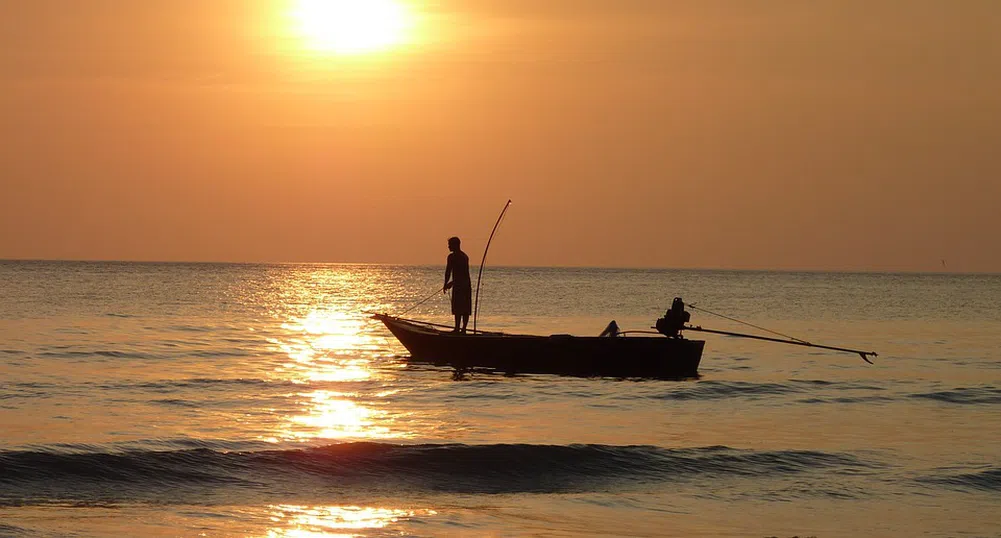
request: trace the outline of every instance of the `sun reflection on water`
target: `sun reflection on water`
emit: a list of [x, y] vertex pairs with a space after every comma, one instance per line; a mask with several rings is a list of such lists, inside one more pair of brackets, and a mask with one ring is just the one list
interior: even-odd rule
[[273, 341], [291, 360], [278, 369], [277, 375], [297, 383], [330, 381], [337, 382], [366, 381], [374, 376], [372, 357], [379, 346], [375, 338], [365, 332], [365, 321], [344, 312], [335, 311], [313, 310], [303, 317], [282, 324], [281, 328], [289, 334], [286, 341], [277, 340]]
[[270, 538], [343, 538], [359, 536], [355, 531], [382, 529], [418, 516], [433, 516], [438, 513], [433, 510], [410, 510], [352, 506], [338, 506], [316, 507], [289, 505], [277, 505], [269, 507], [272, 512], [271, 520], [282, 527], [269, 530], [266, 536]]
[[285, 337], [272, 341], [288, 358], [273, 373], [277, 380], [295, 383], [315, 390], [304, 390], [289, 394], [288, 398], [295, 398], [302, 411], [288, 416], [270, 441], [345, 440], [394, 439], [412, 437], [411, 433], [400, 430], [393, 415], [382, 409], [384, 402], [397, 391], [388, 389], [383, 383], [387, 368], [393, 367], [379, 360], [379, 352], [385, 348], [384, 338], [373, 336], [367, 319], [363, 315], [331, 307], [324, 308], [314, 307], [303, 315], [295, 316], [280, 325]]
[[291, 429], [289, 433], [293, 438], [346, 439], [387, 439], [405, 437], [405, 433], [393, 431], [390, 427], [393, 422], [386, 412], [373, 409], [346, 398], [342, 393], [320, 390], [301, 395], [310, 398], [309, 414], [293, 417], [293, 424], [300, 427]]

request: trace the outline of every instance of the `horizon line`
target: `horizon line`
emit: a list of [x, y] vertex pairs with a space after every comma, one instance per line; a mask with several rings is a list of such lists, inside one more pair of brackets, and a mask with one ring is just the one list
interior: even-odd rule
[[[707, 272], [790, 273], [882, 274], [888, 275], [899, 274], [916, 275], [981, 276], [1001, 276], [1001, 272], [983, 271], [942, 271], [859, 269], [759, 268], [639, 266], [559, 265], [521, 265], [497, 264], [490, 267], [514, 269], [577, 269], [600, 270], [698, 271]], [[104, 263], [127, 264], [226, 265], [300, 265], [379, 266], [444, 267], [443, 263], [364, 262], [342, 261], [231, 261], [209, 260], [139, 260], [84, 258], [73, 259], [59, 258], [0, 258], [0, 263], [18, 262], [31, 263]], [[472, 263], [469, 267], [479, 267]]]

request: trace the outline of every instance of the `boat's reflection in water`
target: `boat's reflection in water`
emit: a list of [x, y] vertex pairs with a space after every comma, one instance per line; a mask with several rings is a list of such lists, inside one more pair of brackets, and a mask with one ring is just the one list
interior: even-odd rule
[[278, 505], [270, 507], [270, 518], [276, 526], [268, 531], [267, 538], [343, 538], [363, 536], [369, 531], [389, 531], [393, 525], [402, 523], [416, 517], [428, 517], [436, 515], [435, 510], [412, 510], [351, 506], [315, 506]]

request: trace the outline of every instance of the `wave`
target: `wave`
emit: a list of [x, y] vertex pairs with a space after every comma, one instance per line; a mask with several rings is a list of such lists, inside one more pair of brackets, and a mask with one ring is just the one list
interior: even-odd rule
[[933, 484], [966, 491], [976, 491], [1001, 492], [1001, 468], [992, 468], [983, 471], [972, 473], [965, 473], [942, 476], [937, 476], [923, 477], [918, 481], [928, 484]]
[[957, 388], [950, 390], [912, 394], [912, 398], [935, 400], [936, 401], [955, 404], [994, 404], [1001, 403], [1001, 388], [990, 386], [983, 386], [981, 387], [975, 387]]
[[618, 399], [644, 398], [666, 400], [712, 400], [734, 398], [754, 400], [780, 396], [800, 396], [792, 403], [807, 404], [845, 404], [862, 403], [879, 404], [907, 400], [931, 400], [950, 404], [967, 405], [1001, 404], [1001, 388], [993, 386], [958, 387], [935, 391], [907, 393], [890, 392], [889, 388], [866, 383], [848, 382], [790, 380], [785, 382], [770, 382], [762, 383], [735, 381], [703, 381], [672, 386], [663, 391], [641, 395], [618, 396]]
[[0, 522], [0, 536], [11, 538], [25, 537], [33, 535], [28, 530], [20, 527]]
[[[161, 353], [111, 350], [79, 350], [45, 351], [39, 353], [39, 357], [72, 359], [93, 358], [104, 358], [142, 360], [163, 360], [180, 357], [191, 357], [211, 359], [216, 358], [231, 358], [256, 356], [260, 353], [252, 349], [226, 348], [227, 349], [206, 350], [190, 349], [181, 354], [174, 355]], [[166, 347], [180, 347], [174, 342], [164, 342], [158, 345]]]
[[144, 352], [133, 352], [114, 350], [78, 350], [66, 349], [55, 351], [43, 351], [38, 353], [39, 357], [54, 358], [79, 359], [96, 357], [122, 359], [137, 359], [141, 360], [152, 359], [163, 359], [167, 356]]
[[0, 400], [37, 400], [60, 397], [67, 394], [94, 394], [96, 398], [106, 394], [127, 392], [135, 399], [141, 399], [153, 404], [196, 408], [209, 404], [200, 396], [192, 400], [185, 399], [191, 390], [201, 393], [207, 390], [216, 391], [241, 392], [249, 391], [255, 396], [265, 396], [269, 394], [310, 389], [342, 387], [349, 385], [353, 387], [364, 387], [372, 385], [369, 381], [311, 380], [303, 381], [284, 379], [235, 378], [195, 378], [148, 381], [89, 382], [69, 383], [30, 382], [0, 383]]
[[655, 399], [672, 400], [694, 400], [717, 399], [736, 397], [747, 397], [751, 398], [801, 392], [802, 388], [790, 384], [778, 383], [759, 383], [732, 381], [699, 381], [701, 382], [673, 387], [670, 391], [650, 396]]
[[294, 385], [294, 382], [285, 380], [271, 380], [256, 378], [189, 378], [189, 379], [154, 381], [115, 385], [108, 384], [102, 385], [102, 388], [134, 388], [150, 390], [197, 388], [219, 386], [242, 386], [246, 387], [276, 385]]
[[180, 398], [172, 398], [170, 402], [154, 398], [153, 396], [187, 390], [200, 390], [210, 387], [241, 387], [258, 386], [262, 387], [273, 386], [288, 387], [295, 386], [294, 382], [285, 380], [273, 381], [241, 378], [227, 379], [194, 378], [188, 379], [150, 382], [91, 383], [87, 382], [76, 384], [63, 384], [36, 382], [8, 383], [0, 383], [0, 400], [15, 399], [27, 399], [36, 400], [56, 397], [62, 394], [93, 391], [106, 392], [111, 391], [115, 392], [140, 390], [146, 392], [152, 403], [181, 405], [189, 407], [195, 403], [185, 401]]
[[844, 397], [814, 397], [801, 399], [797, 403], [808, 404], [820, 404], [833, 403], [844, 404], [867, 403], [871, 404], [876, 403], [887, 403], [895, 400], [895, 397], [883, 396], [846, 396]]
[[50, 392], [58, 386], [51, 383], [32, 382], [14, 383], [4, 383], [0, 382], [0, 400], [23, 398], [45, 398], [50, 396]]
[[427, 445], [398, 445], [378, 443], [349, 443], [312, 448], [238, 451], [204, 447], [172, 450], [123, 450], [81, 451], [82, 446], [0, 452], [0, 503], [21, 503], [35, 499], [67, 499], [110, 500], [152, 496], [158, 501], [180, 493], [206, 495], [220, 488], [260, 492], [280, 492], [357, 489], [372, 491], [427, 491], [461, 493], [551, 493], [601, 491], [646, 483], [743, 477], [768, 477], [835, 469], [857, 472], [878, 466], [851, 455], [810, 451], [751, 451], [718, 447], [673, 449], [645, 446], [496, 444], [490, 445], [437, 444]]
[[671, 387], [669, 391], [649, 396], [654, 399], [675, 400], [705, 400], [731, 398], [745, 398], [752, 399], [791, 394], [815, 394], [819, 391], [831, 391], [835, 392], [852, 391], [882, 391], [886, 388], [876, 386], [849, 382], [837, 382], [818, 380], [790, 380], [786, 382], [761, 383], [737, 381], [703, 381]]

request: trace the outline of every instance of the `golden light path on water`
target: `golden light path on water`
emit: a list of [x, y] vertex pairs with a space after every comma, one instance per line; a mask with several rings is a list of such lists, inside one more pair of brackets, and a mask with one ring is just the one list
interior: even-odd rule
[[387, 340], [373, 331], [372, 322], [364, 312], [381, 306], [347, 301], [344, 297], [377, 296], [382, 283], [363, 277], [349, 267], [324, 267], [287, 274], [281, 281], [283, 304], [277, 305], [274, 314], [280, 319], [280, 337], [271, 338], [271, 342], [287, 359], [270, 374], [276, 382], [289, 382], [302, 389], [288, 395], [302, 411], [285, 417], [266, 440], [271, 442], [384, 440], [413, 438], [417, 434], [401, 426], [400, 419], [408, 414], [392, 407], [392, 398], [401, 391], [389, 378], [395, 368], [405, 367], [386, 358]]
[[[401, 424], [399, 418], [408, 414], [392, 410], [392, 399], [401, 391], [390, 378], [395, 367], [403, 367], [385, 359], [387, 341], [372, 331], [371, 321], [362, 311], [378, 309], [383, 305], [349, 303], [342, 299], [345, 295], [356, 296], [361, 289], [372, 295], [379, 283], [362, 277], [348, 267], [320, 269], [289, 275], [283, 283], [285, 304], [275, 309], [275, 316], [285, 320], [280, 325], [282, 336], [270, 342], [287, 358], [271, 372], [274, 382], [290, 382], [303, 389], [288, 394], [302, 411], [285, 416], [268, 442], [339, 442], [404, 439], [418, 435]], [[389, 531], [393, 525], [438, 515], [436, 510], [379, 506], [276, 504], [266, 508], [270, 524], [264, 538], [343, 538], [363, 536], [375, 531]]]
[[384, 529], [395, 523], [419, 516], [427, 517], [436, 515], [435, 510], [412, 510], [350, 506], [335, 506], [313, 507], [290, 505], [271, 505], [271, 520], [282, 527], [269, 530], [266, 538], [346, 538], [359, 536], [358, 531]]
[[[396, 439], [411, 437], [412, 433], [394, 429], [395, 422], [388, 412], [359, 401], [358, 392], [325, 388], [332, 385], [338, 387], [379, 380], [373, 364], [374, 352], [380, 347], [373, 337], [364, 332], [367, 321], [344, 311], [316, 309], [309, 312], [306, 316], [283, 324], [282, 328], [294, 337], [276, 344], [290, 359], [274, 373], [278, 378], [290, 381], [307, 389], [294, 394], [304, 405], [304, 413], [290, 417], [271, 441], [278, 441], [324, 439], [345, 441], [350, 440]], [[366, 394], [369, 398], [384, 399], [397, 393], [396, 389], [386, 388]]]
[[294, 362], [284, 365], [290, 371], [301, 373], [303, 380], [310, 381], [361, 381], [371, 379], [371, 358], [355, 357], [351, 355], [374, 350], [376, 346], [372, 338], [363, 334], [364, 321], [344, 312], [333, 310], [313, 310], [303, 318], [282, 324], [282, 328], [291, 333], [303, 335], [293, 343], [281, 344], [282, 348]]

